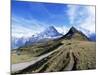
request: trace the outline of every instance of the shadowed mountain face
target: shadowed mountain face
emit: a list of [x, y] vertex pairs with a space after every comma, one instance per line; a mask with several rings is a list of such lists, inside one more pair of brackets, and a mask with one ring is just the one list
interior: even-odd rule
[[76, 27], [71, 27], [69, 31], [68, 30], [68, 34], [67, 32], [63, 37], [60, 38], [65, 39], [71, 39], [84, 40], [89, 40], [87, 41], [91, 40], [84, 34], [80, 31], [75, 28]]
[[91, 40], [92, 41], [96, 41], [96, 34], [94, 33], [89, 36], [89, 37]]

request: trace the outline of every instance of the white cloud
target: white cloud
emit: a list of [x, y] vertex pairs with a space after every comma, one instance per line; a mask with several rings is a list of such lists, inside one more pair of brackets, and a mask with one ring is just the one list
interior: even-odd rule
[[64, 34], [66, 34], [70, 28], [67, 27], [67, 26], [64, 26], [60, 27], [55, 27], [59, 33]]
[[74, 20], [76, 16], [76, 11], [78, 7], [79, 6], [73, 5], [67, 5], [67, 11], [66, 12], [69, 17], [70, 23], [71, 24], [75, 23], [74, 22]]
[[13, 16], [12, 19], [12, 36], [17, 37], [28, 37], [37, 33], [38, 33], [44, 29], [44, 25], [43, 27], [44, 24], [37, 21], [35, 19], [29, 20], [19, 17], [17, 17]]
[[[77, 5], [68, 5], [69, 10], [68, 8], [67, 12], [68, 16], [69, 16], [70, 24], [75, 25], [77, 28], [78, 26], [78, 30], [79, 29], [88, 35], [94, 33], [95, 33], [95, 6], [85, 6], [81, 5], [83, 6]], [[81, 10], [80, 8], [81, 6]], [[79, 10], [78, 11], [78, 9], [79, 9]], [[83, 18], [84, 17], [86, 18]], [[77, 20], [76, 21], [76, 19], [77, 19]], [[77, 24], [78, 24], [78, 25], [77, 26]], [[88, 32], [87, 33], [87, 31], [88, 31]]]
[[89, 6], [87, 9], [89, 10], [87, 11], [89, 15], [85, 20], [84, 22], [79, 25], [79, 27], [83, 28], [89, 31], [91, 33], [89, 34], [95, 33], [95, 7], [93, 6]]
[[25, 27], [19, 26], [14, 26], [12, 29], [12, 36], [17, 37], [24, 37], [22, 36], [27, 37], [28, 37], [32, 35], [33, 33], [34, 32], [30, 29]]

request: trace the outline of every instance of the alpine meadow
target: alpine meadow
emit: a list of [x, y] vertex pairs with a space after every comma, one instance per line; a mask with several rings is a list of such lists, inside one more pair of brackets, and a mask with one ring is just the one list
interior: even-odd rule
[[66, 4], [56, 3], [36, 2], [22, 1], [12, 0], [11, 3], [12, 11], [11, 24], [12, 29], [11, 30], [12, 33], [11, 34], [12, 39], [11, 40], [11, 72], [13, 75], [18, 74], [27, 74], [38, 73], [57, 72], [70, 71], [89, 70], [95, 70], [96, 68], [96, 38], [95, 11], [95, 6], [90, 5]]

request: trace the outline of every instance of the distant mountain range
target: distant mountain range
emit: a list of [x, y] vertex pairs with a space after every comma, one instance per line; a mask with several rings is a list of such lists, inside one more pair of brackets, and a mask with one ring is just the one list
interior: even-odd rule
[[96, 41], [96, 34], [94, 33], [92, 33], [89, 37], [91, 41]]
[[30, 38], [26, 38], [24, 37], [20, 38], [12, 37], [12, 42], [11, 42], [12, 44], [11, 48], [13, 49], [14, 47], [14, 49], [19, 47], [25, 45], [26, 41], [30, 40], [28, 39]]
[[25, 37], [19, 38], [12, 37], [12, 48], [17, 48], [21, 46], [30, 44], [39, 42], [42, 41], [40, 42], [48, 40], [50, 39], [50, 40], [54, 39], [59, 38], [63, 35], [59, 33], [53, 26], [50, 26], [43, 31], [38, 34], [34, 35], [31, 36], [33, 37], [27, 38], [23, 38]]
[[38, 33], [40, 34], [34, 35], [31, 37], [29, 39], [26, 43], [26, 45], [29, 44], [40, 42], [42, 42], [50, 39], [54, 39], [58, 38], [62, 36], [63, 35], [59, 33], [53, 26], [49, 26], [49, 27], [44, 30], [45, 31]]
[[83, 33], [75, 28], [76, 27], [71, 27], [69, 31], [64, 35], [63, 35], [56, 30], [55, 27], [51, 26], [50, 26], [43, 31], [38, 34], [34, 35], [33, 35], [29, 38], [21, 37], [23, 38], [18, 38], [12, 37], [12, 48], [17, 48], [22, 46], [31, 44], [39, 42], [43, 42], [46, 41], [60, 38], [61, 39], [73, 39], [84, 40], [91, 41], [95, 41], [96, 37], [95, 39], [96, 35], [94, 34], [89, 37], [88, 37]]

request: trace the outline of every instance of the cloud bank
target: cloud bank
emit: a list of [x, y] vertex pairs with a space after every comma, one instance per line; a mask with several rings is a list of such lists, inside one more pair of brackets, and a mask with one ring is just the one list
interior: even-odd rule
[[81, 5], [83, 6], [79, 5], [68, 5], [68, 7], [67, 5], [68, 9], [66, 13], [69, 15], [70, 24], [77, 27], [77, 28], [83, 32], [88, 36], [93, 33], [95, 33], [95, 6], [85, 6]]
[[40, 23], [40, 22], [35, 20], [35, 19], [30, 20], [22, 18], [23, 17], [17, 17], [13, 16], [12, 19], [12, 36], [15, 37], [19, 38], [24, 37], [29, 37], [33, 35], [34, 33], [34, 35], [40, 32], [44, 29], [44, 25], [43, 27], [44, 24]]

